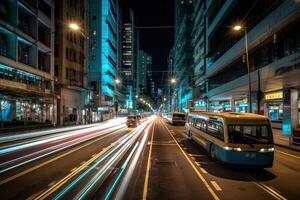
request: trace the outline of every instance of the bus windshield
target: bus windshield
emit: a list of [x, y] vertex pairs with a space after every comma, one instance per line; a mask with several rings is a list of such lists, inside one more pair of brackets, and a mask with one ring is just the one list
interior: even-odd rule
[[173, 115], [173, 119], [178, 120], [185, 120], [185, 115], [183, 114], [178, 113], [174, 113]]
[[229, 125], [228, 128], [228, 133], [229, 143], [256, 144], [272, 144], [273, 142], [273, 138], [270, 126], [264, 125]]

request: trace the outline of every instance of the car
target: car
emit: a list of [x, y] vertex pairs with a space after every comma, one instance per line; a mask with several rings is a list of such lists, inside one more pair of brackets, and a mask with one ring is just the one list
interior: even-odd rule
[[134, 127], [138, 126], [140, 122], [139, 121], [137, 116], [135, 115], [128, 115], [127, 118], [126, 125], [129, 127]]

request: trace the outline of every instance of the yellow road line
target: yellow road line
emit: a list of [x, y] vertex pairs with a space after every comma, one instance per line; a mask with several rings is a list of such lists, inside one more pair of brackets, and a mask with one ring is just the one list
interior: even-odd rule
[[218, 185], [216, 181], [210, 181], [211, 183], [217, 191], [222, 191], [221, 187]]
[[[81, 149], [94, 143], [108, 136], [109, 135], [105, 135], [105, 136], [99, 138], [83, 145], [76, 148], [72, 150], [58, 156], [54, 158], [35, 166], [21, 172], [10, 177], [0, 181], [0, 186], [15, 179], [20, 177], [33, 171], [44, 166], [53, 162], [70, 154]], [[124, 129], [119, 129], [121, 130], [116, 130], [119, 131]]]
[[275, 151], [280, 153], [283, 154], [284, 154], [297, 159], [300, 159], [300, 157], [287, 153], [279, 150], [275, 149]]
[[200, 171], [201, 170], [203, 174], [207, 174], [207, 172], [204, 168], [200, 167]]
[[168, 132], [174, 140], [177, 145], [187, 160], [189, 164], [190, 164], [194, 171], [197, 175], [199, 179], [203, 182], [205, 186], [208, 190], [215, 200], [220, 200], [220, 198], [219, 198], [211, 187], [205, 179], [197, 169], [195, 165], [193, 163], [189, 158], [188, 156], [176, 140], [166, 125], [163, 123], [164, 126]]
[[150, 145], [148, 157], [147, 164], [145, 179], [144, 183], [143, 194], [143, 200], [146, 200], [147, 198], [148, 188], [149, 182], [149, 178], [151, 163], [151, 157], [152, 153], [153, 141], [154, 131], [155, 123], [153, 123], [153, 127], [152, 132]]

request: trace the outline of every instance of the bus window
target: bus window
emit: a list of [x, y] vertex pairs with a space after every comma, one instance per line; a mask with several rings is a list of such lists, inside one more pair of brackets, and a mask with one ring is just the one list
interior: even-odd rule
[[229, 125], [228, 128], [229, 143], [239, 143], [258, 144], [271, 144], [273, 143], [273, 139], [271, 130], [270, 126], [262, 125], [235, 125]]
[[223, 141], [224, 141], [224, 136], [223, 123], [218, 121], [210, 120], [209, 119], [207, 129], [207, 133]]

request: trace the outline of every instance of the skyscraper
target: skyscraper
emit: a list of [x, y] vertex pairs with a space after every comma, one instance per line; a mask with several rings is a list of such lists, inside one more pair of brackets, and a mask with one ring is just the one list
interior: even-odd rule
[[183, 111], [187, 112], [189, 104], [189, 100], [192, 99], [193, 75], [193, 59], [193, 51], [191, 39], [191, 35], [193, 24], [193, 20], [192, 16], [193, 12], [193, 0], [175, 0], [175, 33], [174, 56], [174, 74], [176, 77], [176, 86], [174, 91], [177, 98], [177, 106], [176, 106], [179, 111]]
[[105, 117], [112, 117], [108, 115], [118, 111], [118, 85], [120, 80], [120, 76], [118, 72], [118, 58], [119, 48], [118, 43], [119, 39], [118, 34], [118, 5], [116, 0], [111, 1], [109, 0], [90, 0], [90, 4], [93, 5], [90, 9], [90, 30], [91, 32], [90, 37], [91, 43], [89, 63], [89, 71], [88, 76], [89, 84], [93, 92], [91, 106], [93, 107], [91, 111], [92, 117], [92, 121], [96, 121], [101, 120]]
[[135, 81], [136, 79], [136, 65], [135, 67], [136, 59], [136, 53], [135, 34], [134, 13], [130, 10], [130, 15], [129, 20], [125, 19], [124, 20], [125, 22], [123, 26], [122, 47], [122, 61], [123, 59], [122, 67], [122, 71], [124, 84], [126, 104], [126, 107], [129, 111], [134, 108], [134, 98], [136, 95]]
[[142, 50], [139, 50], [137, 54], [136, 77], [136, 88], [137, 94], [138, 96], [143, 95], [147, 93], [147, 84], [149, 84], [147, 78], [149, 69], [150, 70], [151, 70], [152, 64], [152, 57], [148, 54]]

